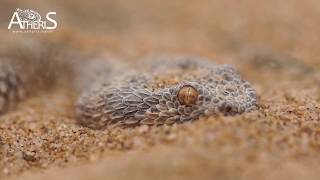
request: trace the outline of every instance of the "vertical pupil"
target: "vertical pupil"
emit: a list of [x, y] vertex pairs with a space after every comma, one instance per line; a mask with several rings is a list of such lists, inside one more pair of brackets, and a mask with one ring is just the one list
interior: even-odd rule
[[189, 86], [188, 88], [186, 100], [187, 104], [191, 103], [190, 102], [191, 94], [191, 89]]

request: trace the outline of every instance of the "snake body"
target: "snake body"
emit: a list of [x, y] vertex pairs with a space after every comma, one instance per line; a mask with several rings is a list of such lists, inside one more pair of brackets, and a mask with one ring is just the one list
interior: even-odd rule
[[8, 61], [3, 60], [0, 64], [0, 114], [5, 112], [12, 107], [19, 101], [25, 97], [25, 89], [22, 82], [20, 77], [17, 73], [8, 62]]

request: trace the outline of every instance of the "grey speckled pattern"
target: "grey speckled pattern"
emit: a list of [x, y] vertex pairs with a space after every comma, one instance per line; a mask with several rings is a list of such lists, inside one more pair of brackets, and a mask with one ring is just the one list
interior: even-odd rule
[[[206, 117], [218, 114], [229, 115], [235, 115], [250, 111], [257, 107], [257, 98], [256, 93], [250, 83], [242, 79], [237, 71], [229, 65], [218, 65], [214, 64], [209, 61], [193, 57], [191, 58], [182, 57], [178, 58], [162, 57], [149, 60], [142, 60], [135, 64], [127, 64], [116, 61], [105, 61], [104, 66], [109, 70], [102, 73], [95, 72], [98, 76], [89, 89], [84, 90], [76, 105], [77, 117], [80, 123], [86, 126], [99, 129], [111, 125], [129, 126], [142, 124], [157, 125], [179, 123], [196, 120], [202, 117]], [[196, 95], [196, 99], [194, 104], [184, 104], [179, 101], [180, 91], [183, 87], [190, 87]], [[166, 75], [171, 79], [175, 79], [175, 82], [162, 85], [158, 85], [160, 81], [161, 77]], [[91, 69], [85, 68], [87, 72], [81, 74], [90, 74]]]
[[2, 114], [12, 107], [19, 101], [25, 97], [25, 88], [20, 77], [14, 69], [10, 63], [5, 63], [6, 61], [1, 59], [0, 64], [0, 114]]

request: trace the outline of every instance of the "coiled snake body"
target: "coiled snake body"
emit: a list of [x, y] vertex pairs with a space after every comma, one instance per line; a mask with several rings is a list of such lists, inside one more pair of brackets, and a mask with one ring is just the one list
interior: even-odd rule
[[[249, 111], [256, 107], [256, 92], [247, 81], [242, 80], [238, 72], [229, 65], [215, 65], [209, 61], [196, 58], [153, 58], [150, 60], [142, 60], [134, 64], [126, 63], [115, 60], [105, 60], [101, 57], [96, 60], [90, 60], [86, 64], [78, 66], [73, 66], [75, 73], [74, 86], [81, 92], [76, 104], [76, 116], [78, 121], [81, 124], [92, 128], [99, 129], [112, 125], [137, 125], [141, 124], [156, 125], [179, 123], [196, 120], [201, 117], [205, 117], [217, 114], [234, 115]], [[10, 105], [20, 100], [24, 93], [22, 80], [23, 72], [17, 72], [7, 67], [5, 62], [0, 62], [0, 111], [5, 112]]]

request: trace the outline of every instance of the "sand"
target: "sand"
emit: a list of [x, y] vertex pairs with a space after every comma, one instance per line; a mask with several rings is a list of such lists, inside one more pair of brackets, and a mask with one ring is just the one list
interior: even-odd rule
[[318, 179], [320, 170], [320, 61], [319, 40], [320, 2], [316, 0], [257, 1], [253, 0], [238, 1], [234, 0], [172, 1], [165, 2], [158, 0], [152, 1], [90, 1], [43, 2], [35, 1], [1, 2], [1, 24], [6, 27], [15, 8], [27, 7], [37, 9], [43, 12], [56, 10], [59, 27], [55, 32], [47, 34], [15, 34], [4, 28], [0, 29], [1, 41], [0, 49], [10, 44], [14, 45], [28, 38], [43, 38], [48, 41], [58, 40], [79, 51], [91, 54], [102, 52], [133, 61], [149, 55], [165, 54], [180, 55], [194, 55], [211, 59], [218, 64], [230, 64], [237, 68], [244, 78], [252, 83], [259, 97], [259, 110], [233, 117], [218, 116], [178, 125], [154, 127], [143, 126], [132, 128], [112, 128], [100, 131], [83, 127], [77, 124], [74, 115], [74, 102], [77, 96], [67, 84], [63, 83], [45, 90], [40, 90], [20, 103], [16, 108], [0, 117], [0, 179], [7, 179], [140, 179], [306, 179]]

